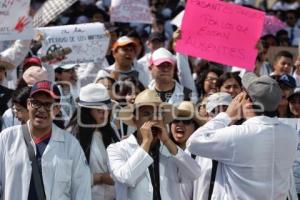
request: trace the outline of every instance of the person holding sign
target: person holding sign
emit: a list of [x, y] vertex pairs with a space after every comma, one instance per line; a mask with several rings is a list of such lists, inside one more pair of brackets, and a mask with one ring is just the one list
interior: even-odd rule
[[[212, 199], [226, 199], [230, 200], [237, 199], [263, 199], [282, 200], [287, 198], [290, 186], [292, 168], [294, 160], [296, 159], [298, 140], [297, 132], [291, 127], [280, 122], [276, 117], [276, 110], [281, 99], [281, 90], [277, 82], [269, 76], [264, 76], [258, 77], [253, 73], [246, 73], [241, 80], [245, 91], [236, 96], [228, 107], [226, 111], [219, 114], [196, 131], [187, 141], [187, 148], [191, 153], [218, 161], [215, 178], [215, 182], [212, 195]], [[242, 117], [247, 120], [242, 124], [229, 126]]]

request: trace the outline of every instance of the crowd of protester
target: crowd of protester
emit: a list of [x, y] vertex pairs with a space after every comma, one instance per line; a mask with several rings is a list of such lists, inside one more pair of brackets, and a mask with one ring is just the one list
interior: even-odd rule
[[[192, 57], [176, 52], [176, 42], [181, 38], [181, 30], [170, 22], [184, 9], [186, 0], [149, 0], [153, 20], [153, 24], [123, 23], [110, 23], [110, 0], [79, 0], [47, 26], [101, 22], [110, 34], [110, 43], [105, 59], [98, 63], [59, 64], [65, 55], [54, 58], [55, 62], [42, 62], [40, 50], [44, 35], [38, 35], [32, 40], [18, 40], [0, 52], [0, 148], [0, 198], [7, 200], [32, 199], [99, 199], [108, 200], [135, 199], [163, 200], [256, 199], [288, 199], [292, 200], [300, 198], [300, 160], [297, 156], [298, 134], [295, 128], [282, 123], [300, 118], [300, 58], [285, 50], [280, 50], [271, 60], [267, 51], [273, 47], [298, 47], [300, 40], [300, 3], [295, 0], [277, 0], [271, 6], [269, 1], [238, 0], [226, 2], [261, 10], [280, 19], [286, 27], [275, 33], [263, 34], [257, 44], [258, 53], [253, 74], [235, 66], [227, 66], [201, 58]], [[45, 0], [31, 0], [32, 16], [43, 4]], [[29, 143], [26, 138], [27, 132], [29, 136]]]

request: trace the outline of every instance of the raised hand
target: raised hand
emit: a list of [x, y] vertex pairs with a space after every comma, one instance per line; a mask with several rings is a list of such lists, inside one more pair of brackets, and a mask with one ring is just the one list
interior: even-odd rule
[[19, 18], [16, 25], [14, 29], [19, 32], [23, 32], [24, 29], [30, 22], [29, 18], [28, 18], [24, 16], [20, 17]]

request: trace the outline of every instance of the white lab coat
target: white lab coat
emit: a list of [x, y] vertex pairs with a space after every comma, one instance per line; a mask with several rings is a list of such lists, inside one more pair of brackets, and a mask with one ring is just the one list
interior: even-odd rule
[[[153, 158], [139, 146], [134, 135], [132, 134], [127, 138], [117, 143], [110, 145], [107, 150], [108, 154], [111, 173], [115, 181], [115, 184], [117, 196], [117, 200], [152, 200], [153, 196], [153, 189], [150, 176], [148, 169], [149, 165], [153, 163]], [[187, 181], [194, 181], [200, 174], [200, 169], [196, 162], [186, 153], [182, 149], [178, 148], [178, 152], [176, 156], [171, 155], [165, 146], [162, 145], [160, 149], [160, 161], [159, 165], [160, 181], [160, 192], [162, 200], [182, 200], [180, 194], [180, 183]]]
[[[90, 156], [90, 161], [89, 163], [92, 174], [97, 173], [109, 173], [108, 164], [108, 159], [107, 152], [102, 139], [102, 135], [99, 131], [95, 131], [97, 132], [94, 132], [92, 141], [91, 145]], [[113, 200], [115, 196], [115, 193], [114, 186], [105, 184], [100, 184], [102, 185], [93, 185], [92, 188], [92, 199], [95, 200]]]
[[31, 41], [32, 40], [16, 40], [12, 46], [1, 52], [0, 53], [0, 58], [2, 57], [5, 61], [9, 62], [15, 66], [15, 68], [7, 71], [6, 83], [3, 84], [8, 87], [13, 89], [16, 87], [17, 73], [16, 67], [22, 63], [24, 59], [27, 55], [30, 49]]
[[[79, 143], [72, 135], [53, 124], [52, 127], [52, 136], [42, 156], [42, 174], [45, 192], [47, 200], [91, 200], [91, 180], [90, 171], [84, 154]], [[22, 126], [15, 126], [5, 129], [0, 135], [0, 194], [2, 200], [28, 200], [28, 195], [32, 169], [21, 127]]]
[[187, 148], [191, 153], [219, 161], [216, 177], [215, 185], [211, 199], [220, 199], [225, 200], [240, 199], [255, 200], [259, 199], [270, 200], [279, 200], [286, 199], [289, 190], [291, 186], [291, 178], [292, 166], [296, 156], [298, 140], [296, 130], [289, 126], [282, 123], [277, 119], [264, 116], [258, 116], [250, 118], [241, 125], [227, 127], [231, 121], [229, 117], [226, 113], [221, 113], [198, 129], [187, 141]]
[[[183, 100], [184, 102], [184, 88], [181, 84], [174, 80], [173, 80], [175, 83], [175, 88], [173, 93], [171, 97], [167, 103], [172, 104], [176, 106], [178, 106]], [[196, 95], [193, 91], [191, 94], [190, 100], [194, 103], [196, 103], [198, 98], [197, 97], [197, 93]], [[148, 88], [151, 90], [155, 90], [155, 80], [152, 80], [149, 85]]]

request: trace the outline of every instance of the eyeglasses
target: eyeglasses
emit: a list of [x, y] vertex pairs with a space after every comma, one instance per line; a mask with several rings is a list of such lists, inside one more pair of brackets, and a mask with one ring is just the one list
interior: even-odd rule
[[53, 102], [42, 102], [38, 100], [32, 99], [30, 101], [32, 108], [37, 109], [42, 108], [40, 107], [44, 107], [46, 109], [44, 110], [50, 111], [53, 105]]
[[177, 124], [181, 122], [185, 125], [189, 125], [193, 123], [193, 120], [175, 120], [171, 123], [177, 123]]
[[212, 77], [207, 77], [205, 80], [205, 81], [214, 82], [218, 80], [218, 78]]

